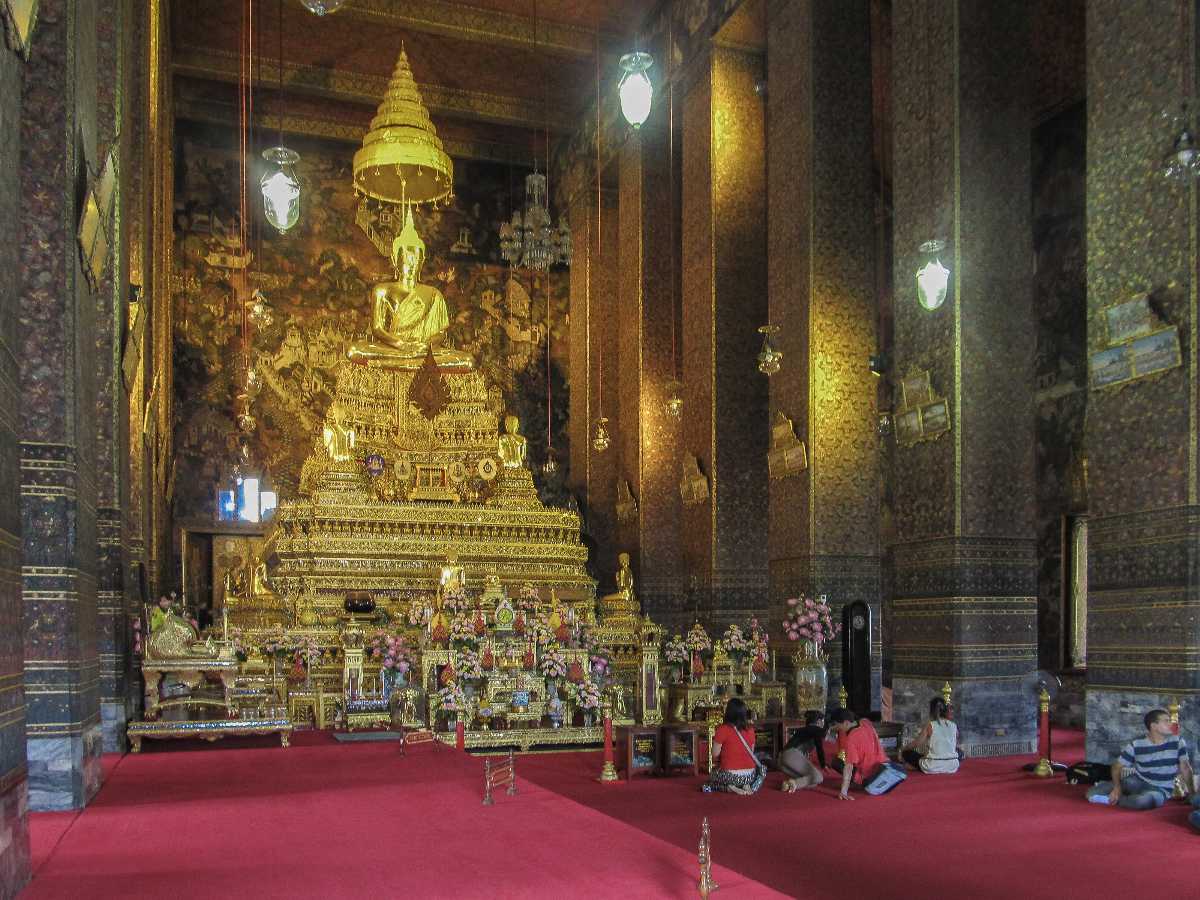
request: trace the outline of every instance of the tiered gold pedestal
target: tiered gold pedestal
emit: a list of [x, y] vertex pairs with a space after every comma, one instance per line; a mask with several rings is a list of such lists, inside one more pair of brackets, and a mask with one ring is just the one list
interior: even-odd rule
[[[579, 538], [580, 520], [574, 512], [546, 507], [539, 501], [527, 467], [505, 468], [498, 452], [499, 394], [490, 394], [480, 372], [444, 369], [431, 379], [430, 372], [344, 364], [339, 372], [335, 402], [342, 416], [340, 426], [355, 433], [352, 458], [339, 459], [324, 446], [317, 446], [304, 468], [301, 497], [280, 504], [271, 547], [279, 561], [271, 579], [277, 591], [296, 599], [299, 624], [332, 623], [348, 591], [368, 591], [385, 608], [435, 589], [447, 557], [453, 554], [467, 575], [469, 589], [478, 590], [488, 575], [496, 575], [512, 597], [526, 581], [541, 589], [553, 588], [563, 601], [595, 601], [595, 583], [584, 571], [588, 553]], [[383, 460], [382, 474], [370, 476], [362, 460]]]

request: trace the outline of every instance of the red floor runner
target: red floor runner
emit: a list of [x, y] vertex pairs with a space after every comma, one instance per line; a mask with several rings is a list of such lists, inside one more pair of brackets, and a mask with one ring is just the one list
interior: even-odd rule
[[[967, 760], [957, 776], [912, 776], [890, 795], [839, 801], [830, 786], [786, 796], [778, 790], [782, 777], [772, 772], [762, 792], [750, 798], [699, 793], [700, 779], [639, 777], [609, 788], [589, 780], [600, 769], [600, 754], [544, 754], [529, 759], [522, 770], [532, 781], [680, 847], [689, 848], [694, 840], [690, 823], [707, 814], [712, 827], [714, 860], [789, 895], [807, 898], [912, 898], [916, 897], [1049, 898], [1060, 900], [1127, 897], [1138, 891], [1136, 871], [1161, 873], [1156, 889], [1191, 897], [1200, 896], [1189, 868], [1180, 865], [1200, 854], [1200, 837], [1187, 826], [1188, 806], [1176, 801], [1155, 812], [1137, 813], [1086, 804], [1082, 788], [1066, 785], [1060, 776], [1050, 783], [1018, 771], [1025, 758]], [[1056, 758], [1073, 762], [1082, 758], [1082, 738], [1076, 733], [1056, 736]]]
[[[492, 808], [481, 807], [482, 760], [428, 745], [414, 747], [402, 760], [394, 743], [335, 744], [323, 735], [301, 736], [290, 750], [246, 740], [200, 749], [150, 752], [124, 758], [90, 806], [62, 829], [63, 814], [32, 814], [34, 853], [42, 862], [23, 898], [128, 897], [284, 897], [361, 898], [365, 896], [469, 897], [617, 896], [621, 897], [694, 896], [699, 809], [687, 845], [675, 846], [522, 779], [517, 797], [500, 796]], [[778, 897], [777, 893], [719, 865], [714, 872], [722, 893], [735, 897]]]

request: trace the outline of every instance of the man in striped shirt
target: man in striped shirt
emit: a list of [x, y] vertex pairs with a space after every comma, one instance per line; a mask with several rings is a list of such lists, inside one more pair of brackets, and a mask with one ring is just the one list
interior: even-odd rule
[[1168, 713], [1161, 709], [1153, 709], [1145, 715], [1146, 737], [1133, 740], [1123, 750], [1119, 758], [1112, 766], [1112, 781], [1095, 785], [1089, 793], [1089, 802], [1141, 810], [1161, 807], [1172, 794], [1176, 777], [1181, 773], [1185, 776], [1186, 783], [1191, 784], [1192, 774], [1186, 742], [1174, 730]]

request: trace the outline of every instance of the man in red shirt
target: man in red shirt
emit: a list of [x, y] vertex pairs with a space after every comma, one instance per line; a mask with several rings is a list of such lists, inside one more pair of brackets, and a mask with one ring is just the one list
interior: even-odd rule
[[877, 775], [887, 759], [877, 734], [868, 719], [858, 719], [853, 712], [844, 708], [839, 708], [831, 715], [832, 726], [837, 734], [838, 757], [833, 764], [833, 768], [842, 770], [842, 778], [839, 799], [845, 800], [854, 799], [848, 794], [851, 781], [861, 787]]

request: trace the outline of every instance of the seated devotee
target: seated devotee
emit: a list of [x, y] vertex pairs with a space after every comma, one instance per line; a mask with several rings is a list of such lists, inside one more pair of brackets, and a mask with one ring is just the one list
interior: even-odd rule
[[1200, 791], [1192, 795], [1191, 802], [1193, 810], [1189, 817], [1189, 822], [1196, 830], [1200, 830]]
[[1144, 716], [1146, 735], [1127, 744], [1111, 768], [1111, 781], [1097, 783], [1088, 793], [1089, 802], [1138, 810], [1153, 809], [1162, 806], [1172, 795], [1177, 775], [1183, 774], [1187, 783], [1193, 782], [1186, 741], [1175, 733], [1168, 712], [1162, 709], [1153, 709]]
[[867, 719], [858, 719], [853, 711], [840, 707], [832, 713], [831, 723], [838, 736], [838, 757], [831, 766], [843, 775], [838, 797], [844, 800], [854, 799], [848, 794], [852, 784], [876, 795], [888, 792], [904, 779], [904, 772], [889, 762], [871, 722]]
[[916, 738], [902, 750], [901, 756], [908, 765], [927, 774], [952, 774], [958, 771], [962, 753], [958, 748], [958, 731], [956, 723], [949, 718], [949, 705], [943, 697], [937, 697], [930, 701], [930, 718]]
[[745, 795], [753, 794], [762, 786], [765, 776], [765, 769], [754, 756], [752, 749], [755, 738], [754, 730], [750, 724], [750, 711], [742, 700], [733, 697], [726, 705], [723, 724], [717, 727], [713, 735], [712, 758], [716, 767], [703, 787], [704, 792], [722, 791]]
[[[824, 749], [824, 743], [827, 731], [824, 712], [816, 710], [805, 711], [805, 727], [794, 731], [780, 754], [779, 767], [789, 777], [781, 784], [781, 790], [789, 793], [819, 785], [824, 781], [823, 771], [827, 765]], [[819, 765], [814, 765], [810, 757], [810, 753], [815, 753]]]

